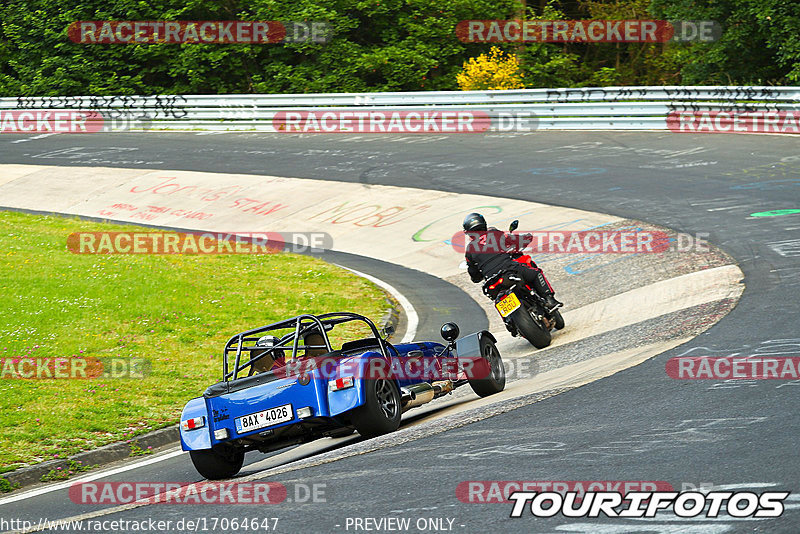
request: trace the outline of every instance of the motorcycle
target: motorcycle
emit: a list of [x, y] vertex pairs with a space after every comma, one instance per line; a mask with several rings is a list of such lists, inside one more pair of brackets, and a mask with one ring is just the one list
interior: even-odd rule
[[[485, 295], [493, 301], [504, 322], [506, 327], [514, 337], [521, 335], [538, 349], [547, 347], [551, 342], [551, 329], [561, 330], [565, 327], [565, 322], [559, 310], [549, 311], [545, 305], [545, 300], [532, 288], [525, 283], [520, 276], [512, 271], [506, 270], [491, 276], [485, 280], [482, 289]], [[517, 255], [514, 259], [520, 263], [530, 265], [530, 257], [521, 255]], [[510, 225], [509, 232], [513, 232], [518, 227], [518, 221], [514, 220]]]

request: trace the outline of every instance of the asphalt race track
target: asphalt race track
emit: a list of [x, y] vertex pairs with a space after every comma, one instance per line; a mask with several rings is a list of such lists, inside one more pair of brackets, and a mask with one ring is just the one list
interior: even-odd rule
[[[652, 223], [691, 234], [706, 232], [710, 241], [732, 256], [745, 274], [745, 291], [735, 308], [716, 325], [691, 341], [641, 364], [579, 388], [542, 394], [466, 424], [445, 420], [440, 429], [407, 433], [401, 444], [386, 437], [360, 442], [356, 436], [340, 440], [357, 445], [340, 458], [334, 450], [310, 457], [304, 464], [272, 472], [268, 480], [285, 484], [293, 501], [299, 484], [324, 484], [326, 502], [286, 502], [258, 510], [245, 506], [149, 506], [113, 511], [103, 519], [178, 519], [186, 517], [279, 517], [277, 532], [357, 532], [349, 518], [411, 518], [411, 531], [500, 532], [798, 532], [800, 500], [790, 494], [783, 518], [772, 520], [724, 518], [688, 520], [665, 514], [648, 520], [621, 519], [509, 518], [510, 504], [463, 503], [455, 496], [458, 484], [467, 481], [527, 480], [532, 481], [665, 481], [677, 490], [704, 485], [740, 489], [798, 491], [800, 463], [794, 458], [800, 432], [799, 380], [677, 381], [665, 375], [665, 361], [676, 355], [763, 355], [800, 356], [800, 143], [796, 136], [708, 135], [632, 132], [544, 132], [525, 134], [426, 136], [383, 136], [163, 133], [33, 137], [10, 135], [0, 137], [0, 164], [116, 167], [263, 174], [422, 188], [511, 198], [584, 209]], [[424, 291], [414, 291], [416, 273], [362, 259], [341, 256], [334, 261], [389, 280], [411, 300], [421, 317], [418, 339], [436, 338], [441, 315], [432, 313]], [[63, 489], [7, 504], [18, 517], [41, 517], [46, 509], [50, 519], [97, 512], [97, 507], [72, 505]], [[111, 479], [132, 481], [199, 480], [185, 454], [116, 475]], [[300, 446], [274, 461], [265, 456], [242, 471], [247, 476], [307, 455]], [[480, 315], [474, 303], [456, 291], [448, 305]], [[603, 273], [610, 282], [626, 276], [623, 263]], [[652, 320], [655, 326], [681, 321], [679, 313]], [[616, 336], [637, 335], [634, 328], [614, 332]], [[591, 339], [568, 350], [588, 350]], [[468, 325], [475, 328], [487, 323], [480, 316]], [[420, 517], [444, 521], [439, 523], [415, 523]]]

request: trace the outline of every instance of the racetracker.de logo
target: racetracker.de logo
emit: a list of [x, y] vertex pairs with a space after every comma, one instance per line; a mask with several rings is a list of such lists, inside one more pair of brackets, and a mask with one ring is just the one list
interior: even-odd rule
[[667, 375], [674, 379], [681, 379], [700, 380], [704, 379], [723, 380], [797, 380], [800, 376], [800, 357], [673, 357], [668, 360], [665, 367]]
[[[355, 379], [378, 380], [390, 378], [405, 381], [419, 381], [452, 380], [463, 377], [470, 379], [485, 379], [492, 375], [493, 371], [488, 361], [480, 356], [470, 357], [452, 357], [434, 358], [422, 356], [410, 356], [389, 361], [377, 356], [356, 360], [345, 360], [335, 357], [320, 356], [316, 357], [298, 358], [287, 361], [286, 365], [272, 370], [276, 377], [301, 378], [308, 376], [315, 376], [329, 380], [345, 380], [348, 388], [352, 386]], [[286, 346], [274, 350], [286, 358], [291, 355], [292, 347]]]
[[648, 231], [638, 230], [518, 232], [508, 233], [496, 229], [483, 232], [455, 232], [450, 241], [451, 245], [458, 254], [487, 254], [510, 253], [538, 254], [542, 253], [555, 254], [607, 254], [611, 253], [628, 254], [679, 252], [708, 252], [708, 233], [670, 235], [662, 231]]
[[490, 481], [461, 481], [456, 488], [456, 496], [462, 503], [506, 503], [511, 502], [510, 495], [516, 492], [555, 492], [564, 495], [568, 493], [576, 493], [579, 501], [586, 492], [607, 491], [619, 492], [623, 496], [629, 493], [645, 491], [670, 491], [674, 488], [668, 482], [660, 481], [528, 481]]
[[775, 112], [756, 111], [748, 112], [726, 111], [671, 111], [667, 117], [667, 126], [672, 132], [683, 133], [777, 133], [800, 134], [800, 112], [795, 111]]
[[0, 133], [95, 133], [103, 130], [105, 119], [99, 111], [77, 110], [5, 110], [0, 112]]
[[332, 248], [332, 238], [329, 234], [321, 232], [269, 232], [247, 233], [181, 232], [77, 232], [69, 235], [67, 239], [67, 249], [74, 254], [186, 254], [270, 254], [284, 252], [319, 252]]
[[0, 358], [0, 379], [72, 379], [127, 378], [140, 379], [149, 373], [151, 366], [149, 361], [143, 358], [107, 357], [66, 358], [62, 357], [50, 358], [22, 358]]
[[455, 110], [439, 111], [427, 109], [419, 110], [377, 111], [373, 110], [357, 111], [324, 111], [314, 110], [280, 111], [273, 116], [272, 124], [275, 130], [282, 133], [478, 133], [488, 131], [492, 126], [492, 120], [487, 112], [478, 110]]
[[522, 43], [542, 42], [563, 43], [649, 43], [675, 41], [713, 41], [719, 39], [722, 32], [720, 24], [714, 21], [619, 20], [464, 20], [457, 24], [455, 32], [459, 40], [468, 43], [490, 43], [499, 42]]
[[200, 482], [191, 484], [174, 482], [84, 482], [72, 484], [69, 489], [69, 498], [74, 503], [84, 505], [96, 505], [142, 503], [151, 504], [228, 504], [235, 505], [254, 504], [258, 505], [282, 503], [287, 497], [287, 488], [283, 484], [274, 482]]
[[246, 44], [264, 44], [288, 42], [308, 42], [325, 43], [329, 37], [329, 25], [325, 22], [238, 21], [76, 21], [69, 25], [67, 32], [71, 41], [81, 44], [229, 44], [235, 43]]

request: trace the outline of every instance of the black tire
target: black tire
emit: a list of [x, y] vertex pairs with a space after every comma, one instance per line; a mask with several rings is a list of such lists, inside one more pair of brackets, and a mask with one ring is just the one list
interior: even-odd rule
[[528, 310], [527, 304], [523, 303], [522, 307], [516, 311], [512, 317], [518, 330], [535, 348], [539, 349], [547, 347], [551, 342], [551, 336], [550, 331], [537, 324], [531, 316]]
[[560, 330], [564, 328], [565, 326], [565, 322], [559, 310], [557, 310], [553, 312], [552, 316], [555, 321], [555, 325], [554, 326], [556, 330]]
[[351, 422], [360, 435], [367, 438], [381, 435], [395, 431], [399, 426], [402, 413], [400, 393], [395, 381], [387, 379], [366, 379], [365, 384], [365, 403], [352, 411]]
[[211, 449], [190, 451], [190, 457], [197, 471], [204, 477], [210, 480], [215, 480], [231, 478], [240, 471], [244, 460], [244, 452], [232, 450], [223, 450], [215, 447]]
[[469, 383], [474, 392], [481, 397], [485, 397], [503, 391], [506, 381], [505, 369], [499, 352], [494, 342], [487, 336], [483, 336], [480, 341], [481, 356], [488, 362], [489, 370], [489, 375], [485, 378], [480, 378], [470, 379]]

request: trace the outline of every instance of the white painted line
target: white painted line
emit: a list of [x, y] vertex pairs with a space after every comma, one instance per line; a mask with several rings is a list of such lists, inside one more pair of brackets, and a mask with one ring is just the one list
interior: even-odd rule
[[38, 139], [46, 138], [55, 135], [59, 135], [56, 133], [46, 133], [41, 135], [40, 135], [22, 139], [11, 141], [12, 144], [20, 143]]
[[150, 465], [185, 454], [181, 449], [176, 451], [172, 451], [144, 460], [119, 467], [111, 470], [98, 472], [31, 490], [2, 499], [0, 499], [0, 506], [27, 499], [55, 491], [68, 488], [75, 483], [93, 481]]
[[737, 206], [725, 207], [707, 209], [708, 212], [721, 211], [729, 210], [746, 207], [749, 205], [735, 205]]
[[406, 343], [412, 341], [416, 335], [416, 331], [418, 327], [419, 320], [417, 312], [409, 300], [395, 288], [389, 284], [375, 277], [365, 273], [336, 264], [337, 266], [347, 270], [372, 282], [376, 285], [384, 289], [388, 292], [399, 302], [405, 313], [407, 318], [407, 326], [406, 333], [399, 343]]

